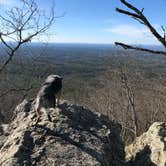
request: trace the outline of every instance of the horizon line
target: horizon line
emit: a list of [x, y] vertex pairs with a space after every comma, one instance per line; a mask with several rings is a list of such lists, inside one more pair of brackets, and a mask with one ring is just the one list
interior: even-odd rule
[[[33, 44], [38, 43], [53, 44], [80, 44], [95, 45], [114, 45], [114, 46], [116, 45], [113, 43], [97, 43], [93, 42], [95, 43], [89, 42], [62, 42], [54, 41], [56, 42], [43, 41], [45, 42], [41, 41], [30, 41], [32, 42], [28, 42], [24, 44]], [[136, 44], [132, 43], [134, 44], [129, 43], [129, 45], [133, 45], [137, 46], [135, 45], [139, 46], [137, 45], [142, 46], [159, 46], [164, 47], [160, 44], [144, 44], [140, 43]], [[15, 43], [17, 42], [9, 41], [7, 42]], [[2, 43], [1, 40], [0, 43]], [[118, 46], [116, 46], [116, 47], [120, 47]]]

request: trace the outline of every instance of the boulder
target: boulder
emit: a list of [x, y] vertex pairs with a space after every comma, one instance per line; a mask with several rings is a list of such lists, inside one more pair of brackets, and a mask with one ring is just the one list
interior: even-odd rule
[[144, 133], [139, 137], [130, 145], [125, 148], [127, 164], [133, 166], [166, 166], [166, 123], [162, 122], [156, 122], [152, 124], [148, 131]]
[[24, 100], [15, 110], [15, 117], [6, 130], [6, 136], [3, 144], [0, 148], [0, 166], [8, 166], [23, 165], [28, 166], [32, 165], [39, 166], [48, 166], [52, 165], [59, 166], [63, 165], [70, 166], [119, 166], [124, 165], [124, 145], [121, 139], [120, 132], [121, 134], [121, 126], [118, 124], [110, 120], [106, 116], [93, 112], [86, 108], [78, 105], [73, 105], [66, 101], [62, 102], [59, 108], [46, 110], [41, 116], [41, 117], [37, 124], [37, 118], [34, 109], [34, 102]]

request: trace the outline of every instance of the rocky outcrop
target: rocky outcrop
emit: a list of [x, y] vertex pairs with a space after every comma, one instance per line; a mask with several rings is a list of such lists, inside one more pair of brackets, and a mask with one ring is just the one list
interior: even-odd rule
[[13, 121], [8, 125], [0, 125], [0, 166], [34, 166], [48, 166], [52, 165], [59, 166], [121, 166], [125, 165], [130, 166], [166, 166], [166, 123], [157, 122], [152, 125], [147, 132], [143, 134], [134, 141], [135, 142], [125, 148], [126, 154], [126, 162], [125, 159], [124, 146], [120, 136], [121, 126], [114, 122], [109, 120], [106, 116], [92, 112], [86, 108], [66, 102], [62, 103], [59, 108], [47, 110], [47, 113], [44, 113], [38, 123], [36, 124], [37, 118], [34, 109], [34, 102], [24, 100], [14, 111], [15, 115]]
[[126, 147], [125, 152], [126, 150], [126, 157], [128, 165], [135, 166], [166, 166], [166, 123], [158, 122], [156, 122], [151, 126], [147, 132], [143, 134], [134, 141], [134, 143]]
[[63, 102], [60, 107], [52, 110], [47, 110], [47, 114], [43, 114], [39, 122], [36, 125], [36, 118], [35, 113], [33, 107], [33, 102], [25, 101], [18, 106], [15, 111], [15, 118], [5, 131], [5, 138], [0, 149], [0, 166], [8, 166], [23, 165], [28, 166], [32, 165], [43, 166], [48, 166], [52, 165], [59, 166], [63, 165], [74, 166], [117, 166], [124, 165], [124, 148], [123, 143], [120, 136], [121, 126], [109, 120], [107, 117], [97, 113], [92, 112], [84, 107], [70, 104], [67, 102]]

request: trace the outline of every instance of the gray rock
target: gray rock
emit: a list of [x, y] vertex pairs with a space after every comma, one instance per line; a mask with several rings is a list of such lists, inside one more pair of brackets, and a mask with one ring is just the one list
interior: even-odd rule
[[3, 166], [25, 165], [27, 166], [31, 165], [44, 166], [51, 165], [60, 166], [64, 165], [69, 166], [117, 166], [124, 165], [124, 146], [120, 134], [121, 130], [121, 126], [109, 120], [107, 117], [97, 113], [92, 112], [84, 107], [70, 104], [67, 102], [62, 103], [59, 108], [52, 109], [47, 111], [51, 118], [51, 122], [48, 118], [47, 114], [42, 114], [40, 121], [36, 125], [36, 119], [35, 112], [33, 108], [34, 103], [32, 102], [25, 101], [17, 107], [15, 111], [16, 115], [12, 123], [8, 126], [9, 133], [3, 145], [0, 149], [0, 165]]
[[128, 165], [135, 166], [166, 166], [166, 123], [162, 122], [156, 122], [152, 124], [148, 131], [144, 133], [139, 137], [130, 145], [126, 147], [126, 158]]

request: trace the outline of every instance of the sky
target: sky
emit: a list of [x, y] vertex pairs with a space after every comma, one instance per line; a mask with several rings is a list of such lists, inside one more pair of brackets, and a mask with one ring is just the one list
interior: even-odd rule
[[[157, 40], [153, 37], [147, 28], [131, 18], [127, 16], [117, 13], [114, 8], [118, 7], [123, 9], [127, 9], [120, 2], [119, 0], [55, 0], [56, 8], [56, 16], [57, 16], [55, 25], [52, 26], [50, 30], [49, 42], [72, 43], [98, 43], [111, 44], [116, 41], [123, 42], [131, 44], [159, 44]], [[161, 33], [161, 25], [166, 26], [166, 14], [165, 10], [166, 4], [166, 0], [127, 0], [135, 5], [140, 9], [144, 8], [144, 13], [150, 21], [155, 28]], [[18, 0], [0, 0], [1, 7], [7, 6], [18, 5]], [[39, 5], [43, 9], [47, 9], [49, 5], [49, 0], [37, 0]], [[42, 36], [44, 40], [47, 36]]]

